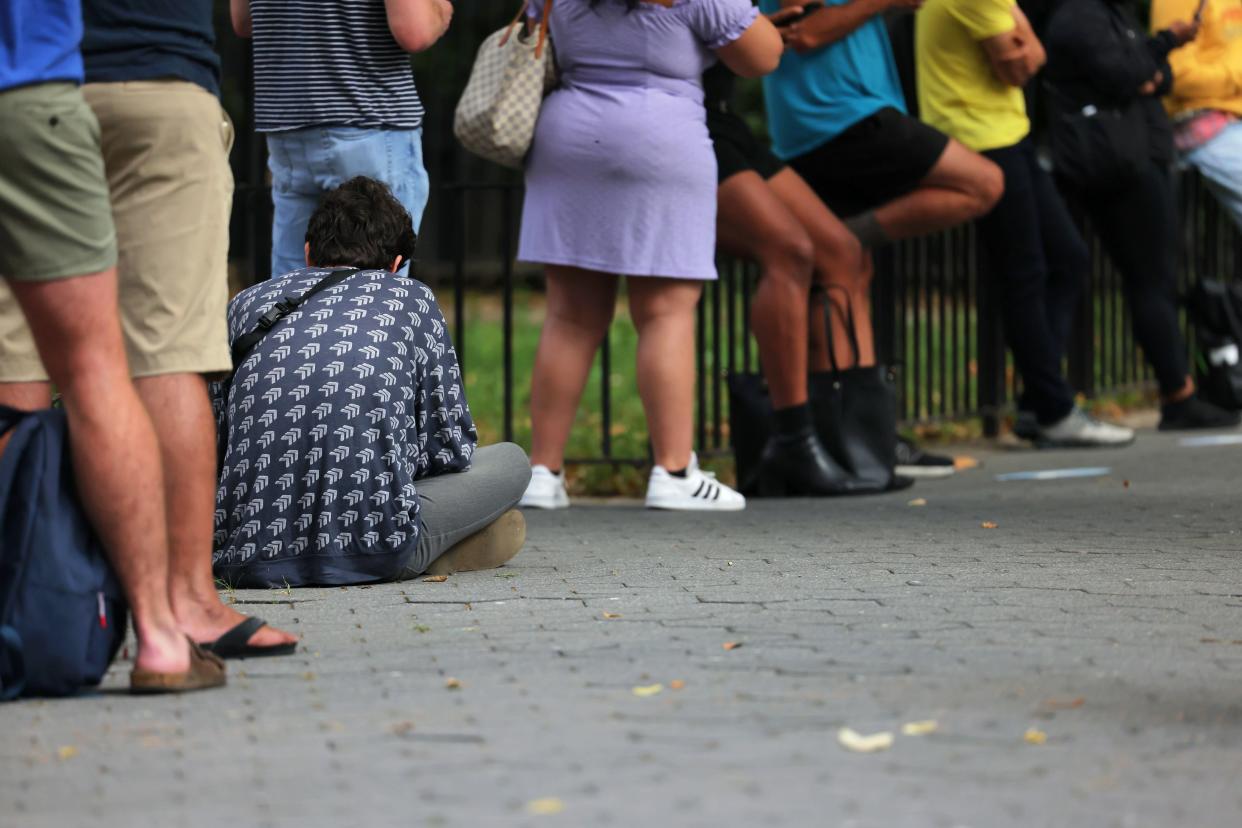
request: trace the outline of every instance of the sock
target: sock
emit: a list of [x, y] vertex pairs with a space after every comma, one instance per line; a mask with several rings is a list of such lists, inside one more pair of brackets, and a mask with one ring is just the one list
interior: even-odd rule
[[813, 427], [811, 412], [809, 403], [802, 404], [780, 409], [774, 411], [776, 430], [778, 435], [793, 435], [801, 433]]
[[685, 467], [677, 471], [671, 470], [667, 470], [669, 475], [679, 478], [683, 479], [687, 477], [688, 467]]
[[868, 211], [844, 220], [846, 226], [860, 241], [864, 248], [875, 248], [882, 247], [892, 241], [879, 223], [874, 211]]

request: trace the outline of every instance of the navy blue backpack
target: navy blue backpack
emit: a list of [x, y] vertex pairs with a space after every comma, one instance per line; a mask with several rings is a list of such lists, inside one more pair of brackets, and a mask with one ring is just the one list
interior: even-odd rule
[[39, 695], [54, 696], [73, 694], [82, 687], [99, 684], [125, 638], [127, 623], [127, 607], [118, 581], [79, 503], [69, 454], [67, 424], [63, 409], [22, 412], [0, 405], [0, 434], [12, 434], [0, 460], [0, 700]]

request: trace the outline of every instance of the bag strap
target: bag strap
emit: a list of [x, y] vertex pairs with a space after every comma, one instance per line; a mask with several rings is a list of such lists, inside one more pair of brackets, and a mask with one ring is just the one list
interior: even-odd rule
[[24, 646], [20, 636], [15, 628], [7, 626], [0, 626], [0, 652], [6, 656], [16, 679], [8, 685], [0, 686], [0, 701], [8, 701], [18, 698], [21, 694], [25, 687], [27, 678], [24, 656]]
[[298, 297], [287, 296], [280, 300], [261, 316], [255, 329], [234, 341], [231, 351], [234, 370], [238, 367], [248, 354], [267, 334], [277, 323], [319, 293], [339, 284], [352, 275], [360, 271], [356, 268], [345, 268], [336, 270], [313, 286]]
[[840, 285], [823, 285], [816, 283], [812, 288], [812, 297], [819, 297], [823, 300], [826, 344], [831, 365], [834, 373], [840, 373], [833, 336], [834, 326], [832, 316], [835, 305], [831, 296], [831, 290], [839, 290], [844, 294], [846, 327], [854, 359], [853, 365], [857, 366], [861, 355], [851, 297], [847, 289]]
[[31, 412], [19, 410], [5, 405], [0, 405], [0, 438], [18, 425], [23, 419], [31, 414]]
[[[535, 59], [541, 59], [544, 46], [548, 36], [549, 28], [549, 17], [554, 0], [546, 0], [543, 10], [535, 52]], [[531, 0], [524, 0], [519, 10], [507, 28], [498, 45], [502, 47], [507, 43], [513, 33], [514, 29], [524, 17]]]

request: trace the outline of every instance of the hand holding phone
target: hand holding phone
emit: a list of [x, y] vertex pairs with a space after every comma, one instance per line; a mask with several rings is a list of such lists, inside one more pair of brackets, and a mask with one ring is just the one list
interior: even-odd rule
[[809, 0], [801, 5], [801, 11], [788, 17], [778, 19], [774, 23], [779, 29], [805, 20], [810, 14], [824, 7], [822, 0]]

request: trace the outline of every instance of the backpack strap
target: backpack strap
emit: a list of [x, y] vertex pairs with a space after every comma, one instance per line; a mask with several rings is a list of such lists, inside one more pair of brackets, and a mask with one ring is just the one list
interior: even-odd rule
[[248, 354], [267, 334], [277, 323], [319, 293], [339, 284], [352, 275], [360, 271], [356, 268], [345, 268], [336, 270], [313, 286], [298, 297], [285, 297], [277, 302], [261, 316], [255, 329], [234, 341], [231, 351], [234, 370], [238, 367]]
[[8, 625], [0, 627], [0, 652], [7, 660], [14, 678], [8, 685], [0, 685], [0, 701], [7, 701], [15, 699], [22, 693], [26, 684], [26, 674], [24, 656], [24, 647], [20, 636], [16, 629]]

